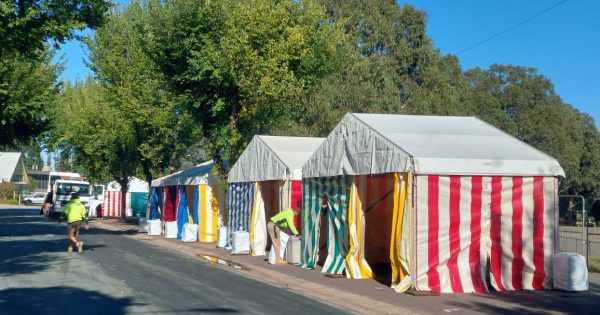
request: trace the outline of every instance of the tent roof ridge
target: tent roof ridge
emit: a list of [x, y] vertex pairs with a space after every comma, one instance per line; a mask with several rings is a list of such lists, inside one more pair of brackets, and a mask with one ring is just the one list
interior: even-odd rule
[[393, 141], [392, 142], [389, 138], [366, 122], [356, 115], [356, 113], [348, 113], [351, 115], [366, 126], [367, 126], [374, 132], [388, 142], [406, 154], [411, 157], [411, 159], [415, 157], [415, 155], [409, 152], [403, 148]]
[[[257, 135], [256, 137], [260, 140], [263, 145], [268, 148], [268, 149], [277, 159], [281, 164], [285, 166], [288, 171], [292, 169], [291, 168], [287, 163], [286, 164], [283, 160], [267, 143], [262, 137], [264, 136], [262, 135]], [[271, 136], [266, 136], [269, 137]]]

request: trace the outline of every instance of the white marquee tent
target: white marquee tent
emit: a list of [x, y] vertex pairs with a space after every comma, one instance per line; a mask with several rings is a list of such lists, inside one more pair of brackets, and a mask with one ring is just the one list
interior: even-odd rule
[[288, 207], [301, 206], [302, 167], [310, 156], [324, 140], [323, 138], [271, 136], [258, 135], [253, 138], [232, 168], [228, 175], [228, 231], [244, 230], [250, 233], [251, 255], [264, 255], [267, 244], [266, 223], [271, 216]]
[[551, 262], [557, 243], [557, 178], [565, 174], [555, 159], [477, 118], [370, 114], [347, 114], [303, 167], [303, 267], [312, 268], [317, 262], [321, 197], [329, 203], [327, 257], [322, 270], [328, 273], [344, 273], [351, 278], [369, 278], [374, 276], [370, 263], [391, 263], [393, 286], [398, 292], [413, 288], [423, 291], [448, 292], [486, 292], [491, 284], [496, 290], [542, 289], [551, 287], [552, 266]]
[[177, 222], [178, 228], [178, 238], [181, 239], [183, 225], [189, 223], [198, 225], [198, 240], [202, 242], [213, 242], [217, 240], [217, 231], [222, 219], [221, 215], [224, 211], [224, 191], [218, 187], [217, 181], [211, 174], [214, 164], [212, 160], [152, 181], [151, 202], [151, 210], [149, 214], [150, 220], [162, 217], [158, 214], [159, 208], [162, 213], [163, 222]]

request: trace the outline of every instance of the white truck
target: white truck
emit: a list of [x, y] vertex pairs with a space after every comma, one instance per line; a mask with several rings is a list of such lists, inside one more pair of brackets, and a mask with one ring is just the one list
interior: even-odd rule
[[73, 179], [56, 179], [52, 187], [53, 194], [52, 201], [52, 205], [50, 209], [50, 217], [54, 218], [58, 218], [64, 210], [65, 206], [71, 199], [71, 193], [76, 192], [78, 194], [82, 204], [89, 210], [90, 197], [92, 193], [90, 183], [86, 181]]

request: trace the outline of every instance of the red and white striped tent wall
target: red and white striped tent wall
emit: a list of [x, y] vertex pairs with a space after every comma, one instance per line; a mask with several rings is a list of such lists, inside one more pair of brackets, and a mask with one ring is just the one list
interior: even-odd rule
[[102, 215], [105, 217], [121, 217], [121, 197], [122, 193], [119, 191], [105, 191], [105, 199], [103, 205], [102, 211], [103, 211]]
[[[122, 197], [121, 186], [115, 181], [108, 183], [104, 195], [104, 201], [102, 205], [102, 215], [105, 217], [120, 217], [122, 208], [121, 205], [121, 195]], [[126, 216], [133, 216], [133, 211], [131, 205], [131, 192], [144, 192], [148, 194], [149, 190], [147, 182], [131, 176], [129, 184], [128, 191], [126, 194]]]
[[328, 199], [333, 219], [329, 220], [328, 255], [323, 271], [345, 274], [351, 278], [369, 278], [374, 276], [369, 261], [381, 262], [385, 257], [374, 255], [373, 247], [385, 248], [392, 268], [392, 287], [399, 293], [411, 288], [421, 291], [448, 292], [485, 292], [492, 288], [496, 290], [546, 289], [552, 286], [552, 257], [557, 251], [557, 204], [558, 178], [565, 175], [557, 160], [476, 118], [363, 114], [347, 114], [303, 167], [304, 185], [309, 188], [303, 194], [304, 206], [302, 250], [302, 267], [313, 268], [317, 258], [321, 197], [333, 190], [337, 195]]
[[[325, 138], [299, 137], [269, 136], [256, 135], [252, 140], [231, 169], [228, 175], [228, 183], [230, 187], [245, 184], [253, 185], [253, 193], [250, 197], [237, 194], [229, 194], [228, 201], [228, 222], [229, 232], [240, 229], [247, 229], [250, 235], [250, 254], [257, 256], [266, 255], [267, 235], [266, 224], [271, 217], [287, 207], [301, 206], [302, 172], [302, 167], [309, 157], [323, 142]], [[298, 216], [297, 227], [300, 228], [300, 221]], [[243, 202], [242, 198], [250, 199]]]

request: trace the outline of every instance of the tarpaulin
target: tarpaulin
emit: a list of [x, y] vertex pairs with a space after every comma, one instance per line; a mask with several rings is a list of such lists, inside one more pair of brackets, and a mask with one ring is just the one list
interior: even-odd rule
[[491, 284], [497, 291], [529, 289], [546, 289], [551, 287], [551, 260], [555, 252], [556, 178], [551, 177], [449, 176], [428, 175], [416, 177], [415, 253], [416, 259], [414, 274], [417, 289], [438, 292], [484, 292], [488, 290], [486, 283], [486, 270], [489, 269]]
[[348, 233], [347, 220], [348, 198], [351, 182], [349, 178], [344, 176], [338, 176], [336, 177], [314, 178], [304, 179], [302, 192], [303, 196], [303, 210], [302, 242], [301, 251], [302, 260], [301, 267], [306, 268], [314, 268], [318, 259], [318, 255], [319, 236], [321, 231], [320, 222], [320, 216], [322, 215], [321, 198], [325, 198], [328, 205], [328, 209], [326, 214], [327, 220], [327, 257], [322, 269], [322, 273], [341, 274], [346, 267], [345, 258], [348, 252]]
[[270, 136], [256, 135], [249, 144], [231, 169], [228, 175], [228, 183], [237, 182], [250, 182], [274, 180], [301, 179], [301, 169], [303, 165], [309, 157], [323, 141], [323, 138]]
[[286, 188], [285, 181], [274, 180], [270, 181], [263, 181], [255, 182], [254, 194], [251, 218], [250, 219], [250, 238], [251, 254], [257, 256], [265, 255], [268, 239], [266, 225], [270, 218], [274, 216], [282, 210], [289, 207], [283, 197], [289, 194]]
[[217, 236], [219, 224], [219, 216], [221, 205], [222, 196], [220, 196], [219, 190], [217, 185], [200, 184], [198, 188], [199, 200], [198, 215], [199, 237], [199, 241], [204, 242], [213, 242], [217, 241]]
[[133, 211], [133, 215], [139, 217], [145, 217], [146, 213], [146, 209], [148, 200], [148, 193], [140, 192], [131, 192], [130, 195], [131, 207]]
[[160, 218], [159, 211], [159, 197], [158, 188], [152, 186], [151, 191], [151, 200], [150, 207], [149, 220], [155, 220]]
[[103, 208], [103, 217], [121, 217], [121, 199], [122, 193], [119, 191], [106, 191], [105, 194], [105, 200]]
[[183, 228], [184, 224], [189, 223], [189, 214], [187, 198], [186, 193], [186, 186], [177, 186], [177, 196], [178, 194], [177, 203], [177, 238], [181, 240], [182, 236]]
[[176, 206], [177, 192], [175, 186], [166, 186], [164, 189], [164, 213], [163, 222], [169, 222], [176, 221]]
[[228, 239], [230, 239], [233, 232], [240, 231], [249, 231], [249, 227], [253, 204], [255, 183], [250, 182], [248, 183], [229, 183], [227, 186], [227, 208], [229, 209], [228, 216], [228, 224], [227, 222], [229, 236]]
[[[293, 208], [297, 207], [302, 210], [302, 181], [300, 180], [292, 180], [291, 183], [291, 193], [290, 200], [291, 198], [290, 206]], [[300, 212], [299, 216], [295, 216], [295, 224], [297, 231], [301, 232], [302, 213]]]

